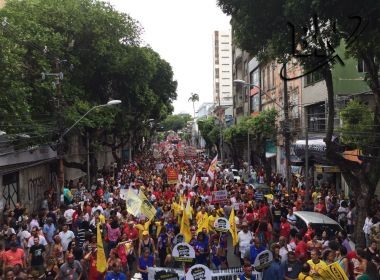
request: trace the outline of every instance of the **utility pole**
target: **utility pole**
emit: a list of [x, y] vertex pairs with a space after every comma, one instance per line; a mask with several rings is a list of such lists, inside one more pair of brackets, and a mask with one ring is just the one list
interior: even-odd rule
[[310, 190], [309, 179], [309, 164], [308, 145], [308, 128], [309, 130], [308, 123], [308, 115], [306, 111], [305, 133], [305, 181], [306, 199], [306, 203], [310, 202], [309, 201]]
[[57, 103], [58, 121], [58, 125], [59, 133], [60, 137], [57, 151], [58, 157], [58, 184], [60, 192], [63, 193], [64, 181], [64, 163], [63, 159], [64, 155], [64, 146], [63, 139], [61, 139], [64, 132], [63, 120], [62, 107], [62, 98], [61, 81], [59, 80], [63, 79], [63, 75], [61, 71], [60, 66], [61, 62], [59, 58], [56, 58], [55, 64], [56, 68], [56, 87]]
[[[247, 158], [248, 166], [248, 170], [250, 170], [251, 153], [250, 148], [250, 131], [248, 127], [247, 134], [247, 154], [248, 152]], [[251, 115], [251, 110], [250, 93], [250, 85], [246, 86], [246, 87], [248, 90], [248, 103], [247, 116], [250, 117]]]
[[223, 165], [223, 122], [221, 106], [220, 93], [220, 89], [218, 92], [218, 104], [219, 110], [218, 108], [219, 116], [220, 134], [219, 144], [220, 154], [220, 159]]
[[86, 139], [87, 157], [87, 189], [90, 190], [91, 188], [91, 183], [90, 166], [90, 141], [89, 132], [87, 132], [86, 135]]
[[289, 113], [289, 104], [288, 97], [287, 78], [286, 80], [287, 75], [286, 62], [283, 63], [284, 75], [284, 92], [283, 96], [284, 102], [284, 123], [283, 130], [285, 154], [285, 164], [286, 172], [285, 170], [286, 180], [286, 185], [289, 195], [291, 192], [291, 184], [290, 163], [290, 134]]

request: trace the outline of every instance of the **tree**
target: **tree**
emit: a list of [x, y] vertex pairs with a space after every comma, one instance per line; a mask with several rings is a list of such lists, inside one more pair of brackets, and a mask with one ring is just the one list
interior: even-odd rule
[[[380, 182], [380, 166], [377, 161], [380, 156], [380, 150], [375, 148], [380, 142], [380, 99], [379, 60], [380, 50], [379, 46], [380, 38], [379, 32], [380, 26], [379, 22], [380, 2], [373, 0], [367, 0], [363, 2], [336, 0], [338, 1], [304, 0], [278, 1], [274, 0], [265, 1], [232, 0], [217, 0], [220, 6], [224, 12], [232, 16], [232, 22], [235, 40], [244, 49], [250, 51], [252, 55], [258, 56], [261, 61], [275, 59], [285, 62], [292, 56], [294, 51], [291, 46], [302, 47], [302, 54], [311, 54], [317, 49], [319, 56], [305, 56], [297, 58], [306, 71], [317, 68], [321, 72], [326, 83], [328, 98], [328, 113], [327, 131], [325, 139], [326, 147], [326, 155], [331, 162], [339, 166], [345, 179], [354, 195], [357, 205], [358, 211], [356, 232], [357, 242], [363, 244], [360, 232], [367, 211], [370, 206], [370, 199]], [[331, 70], [334, 66], [336, 59], [326, 62], [326, 58], [336, 58], [334, 50], [343, 43], [347, 55], [363, 61], [368, 69], [367, 76], [367, 82], [374, 95], [375, 105], [373, 116], [374, 120], [372, 129], [375, 136], [372, 145], [364, 149], [369, 153], [365, 160], [362, 164], [346, 160], [342, 155], [342, 147], [332, 141], [334, 130], [334, 94]], [[292, 37], [284, 31], [289, 22], [293, 23], [294, 31], [293, 37], [298, 44], [292, 43]], [[270, 11], [271, 17], [266, 13]]]
[[264, 167], [268, 179], [271, 173], [271, 167], [266, 158], [266, 144], [267, 140], [275, 140], [276, 136], [276, 122], [277, 112], [273, 109], [260, 112], [260, 114], [254, 117], [249, 118], [249, 117], [243, 119], [237, 124], [226, 129], [224, 133], [224, 138], [231, 150], [235, 165], [239, 166], [239, 155], [241, 155], [241, 147], [243, 142], [246, 147], [247, 143], [247, 134], [249, 133], [253, 141], [250, 141], [251, 146], [253, 146], [254, 153]]
[[195, 121], [195, 102], [198, 102], [199, 100], [199, 95], [196, 93], [191, 93], [191, 95], [189, 99], [188, 100], [188, 101], [193, 103], [193, 117]]
[[161, 123], [162, 128], [166, 131], [171, 130], [178, 132], [178, 130], [181, 130], [186, 127], [187, 124], [190, 120], [191, 122], [191, 116], [188, 114], [179, 114], [175, 115], [170, 115], [165, 118]]
[[219, 133], [219, 125], [216, 124], [218, 118], [214, 117], [209, 117], [207, 118], [203, 118], [198, 120], [197, 122], [199, 130], [201, 134], [207, 145], [204, 147], [210, 151], [214, 146], [215, 145], [219, 148], [218, 146], [220, 134]]
[[[173, 111], [172, 101], [176, 98], [177, 83], [173, 80], [173, 73], [170, 65], [149, 47], [142, 47], [140, 40], [141, 26], [127, 14], [117, 12], [108, 4], [101, 1], [83, 0], [38, 0], [22, 1], [10, 0], [0, 12], [0, 19], [7, 18], [7, 24], [2, 25], [3, 33], [0, 39], [1, 46], [0, 51], [0, 123], [7, 133], [13, 135], [30, 132], [30, 140], [24, 141], [26, 145], [33, 141], [38, 144], [55, 142], [62, 132], [59, 126], [68, 127], [89, 109], [95, 105], [104, 104], [110, 99], [120, 99], [123, 103], [117, 108], [103, 108], [88, 115], [73, 131], [85, 136], [88, 132], [91, 140], [90, 147], [91, 175], [97, 175], [96, 150], [103, 145], [109, 146], [114, 151], [127, 143], [131, 145], [139, 143], [148, 130], [144, 124], [147, 119], [162, 120]], [[51, 86], [52, 79], [41, 80], [41, 72], [53, 73], [64, 71], [64, 78], [61, 82], [62, 96]], [[68, 166], [85, 170], [85, 162], [66, 162]]]

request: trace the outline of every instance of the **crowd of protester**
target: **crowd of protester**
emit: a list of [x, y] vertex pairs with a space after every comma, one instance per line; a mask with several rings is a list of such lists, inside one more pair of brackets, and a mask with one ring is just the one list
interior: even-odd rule
[[[252, 279], [253, 264], [257, 255], [264, 250], [272, 250], [274, 261], [263, 271], [263, 279], [324, 279], [320, 270], [337, 261], [349, 279], [372, 280], [379, 279], [380, 259], [379, 255], [380, 243], [380, 203], [374, 197], [363, 228], [363, 235], [367, 244], [362, 248], [353, 246], [352, 237], [355, 227], [356, 208], [353, 202], [336, 191], [334, 184], [322, 184], [312, 189], [308, 198], [306, 193], [303, 178], [294, 176], [289, 193], [283, 178], [275, 173], [267, 177], [263, 169], [244, 166], [240, 172], [240, 179], [236, 179], [230, 166], [218, 166], [211, 181], [207, 173], [211, 160], [203, 155], [189, 160], [179, 158], [175, 152], [172, 157], [154, 158], [152, 153], [146, 153], [125, 164], [114, 174], [101, 174], [90, 190], [80, 181], [75, 184], [71, 181], [65, 183], [61, 204], [57, 205], [53, 192], [48, 191], [39, 212], [31, 213], [20, 204], [4, 212], [3, 225], [0, 235], [2, 242], [0, 249], [0, 268], [3, 279], [129, 279], [140, 274], [143, 280], [148, 280], [148, 267], [156, 266], [161, 267], [184, 268], [172, 257], [173, 239], [180, 231], [181, 216], [188, 200], [191, 206], [191, 239], [189, 243], [195, 249], [196, 255], [193, 264], [203, 264], [215, 270], [231, 267], [234, 258], [243, 269], [240, 279]], [[143, 215], [134, 216], [127, 212], [125, 200], [120, 198], [120, 190], [130, 188], [137, 193], [144, 192], [157, 211], [154, 220], [149, 220]], [[332, 233], [327, 230], [317, 231], [309, 225], [300, 228], [295, 215], [295, 211], [312, 211], [324, 214], [337, 221], [343, 229]], [[231, 234], [216, 231], [213, 223], [220, 217], [229, 218], [233, 208], [236, 214], [235, 221], [238, 232], [238, 242], [236, 246], [231, 246]], [[97, 228], [99, 224], [101, 228], [108, 268], [105, 273], [97, 271]], [[177, 170], [180, 178], [177, 184], [167, 184], [167, 167]], [[213, 202], [212, 192], [227, 189], [228, 197], [224, 202]], [[257, 187], [266, 185], [269, 192]], [[194, 172], [196, 180], [192, 182]]]

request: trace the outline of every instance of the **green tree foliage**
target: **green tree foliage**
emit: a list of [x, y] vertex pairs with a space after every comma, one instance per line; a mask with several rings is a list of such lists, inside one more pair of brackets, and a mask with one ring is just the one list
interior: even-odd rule
[[166, 131], [172, 130], [176, 132], [179, 130], [183, 129], [192, 118], [189, 114], [178, 114], [176, 115], [170, 115], [166, 117], [166, 119], [161, 122], [161, 127]]
[[342, 141], [344, 144], [352, 146], [353, 149], [359, 148], [364, 150], [369, 144], [373, 143], [374, 136], [372, 132], [373, 128], [373, 113], [367, 105], [361, 103], [357, 100], [351, 100], [344, 109], [340, 110], [340, 116], [343, 124], [341, 128], [342, 135]]
[[193, 116], [195, 120], [195, 102], [198, 102], [199, 100], [199, 95], [196, 93], [191, 93], [190, 98], [189, 97], [188, 101], [193, 103]]
[[198, 120], [197, 122], [200, 133], [206, 143], [206, 149], [210, 149], [215, 145], [219, 146], [220, 128], [220, 127], [217, 123], [218, 119], [215, 117], [209, 117], [207, 118], [203, 118]]
[[[65, 0], [61, 1], [49, 0], [8, 0], [5, 8], [0, 11], [0, 18], [3, 22], [0, 39], [0, 129], [11, 135], [28, 132], [37, 143], [56, 140], [59, 133], [57, 126], [57, 106], [59, 101], [65, 128], [69, 126], [93, 106], [106, 103], [110, 99], [121, 99], [122, 105], [112, 108], [102, 108], [92, 113], [78, 125], [78, 129], [84, 129], [91, 132], [92, 140], [100, 142], [108, 135], [112, 136], [112, 143], [104, 142], [114, 148], [124, 144], [132, 133], [134, 142], [139, 142], [143, 128], [147, 130], [144, 121], [148, 119], [162, 120], [173, 111], [172, 101], [176, 98], [177, 83], [173, 80], [173, 73], [169, 64], [150, 48], [140, 46], [141, 27], [138, 22], [126, 14], [118, 12], [108, 4], [102, 1], [82, 0]], [[41, 72], [53, 73], [64, 72], [64, 79], [60, 81], [63, 96], [59, 96], [53, 86], [54, 78], [41, 79]]]

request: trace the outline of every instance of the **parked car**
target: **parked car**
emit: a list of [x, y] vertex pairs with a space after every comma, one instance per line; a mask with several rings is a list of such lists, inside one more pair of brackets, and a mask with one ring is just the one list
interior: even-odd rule
[[255, 183], [254, 185], [253, 183], [254, 188], [256, 191], [260, 190], [264, 195], [271, 194], [271, 189], [268, 185], [264, 183], [264, 184]]
[[315, 231], [317, 235], [321, 236], [325, 230], [330, 238], [335, 235], [335, 233], [342, 230], [342, 228], [339, 223], [325, 215], [319, 213], [306, 211], [297, 211], [293, 213], [297, 219], [296, 225], [298, 229], [302, 232], [306, 232], [307, 226], [309, 223]]
[[[236, 169], [231, 169], [232, 173], [233, 173], [234, 179], [235, 182], [239, 182], [241, 178], [239, 174], [239, 171]], [[224, 172], [224, 174], [228, 174], [230, 172], [229, 169], [225, 169]]]

